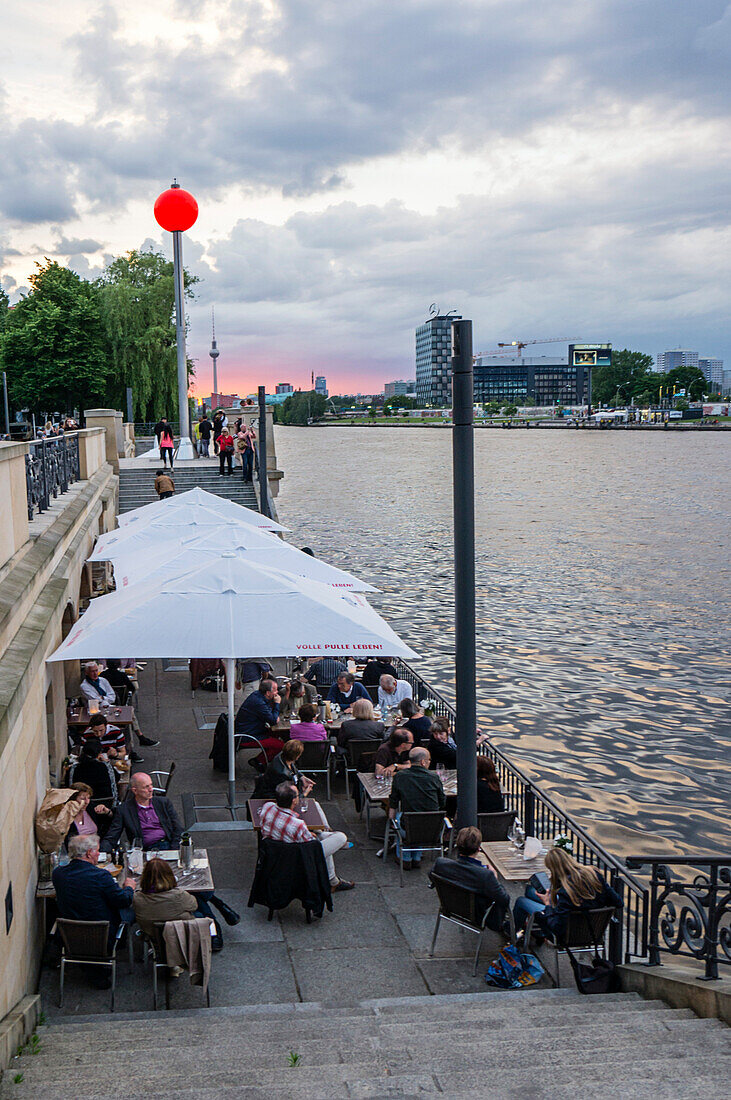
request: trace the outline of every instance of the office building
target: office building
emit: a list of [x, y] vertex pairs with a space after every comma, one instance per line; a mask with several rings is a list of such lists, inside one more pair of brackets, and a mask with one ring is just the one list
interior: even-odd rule
[[326, 378], [325, 376], [317, 376], [315, 379], [315, 392], [325, 397], [328, 397], [328, 392]]
[[452, 396], [451, 375], [451, 321], [461, 319], [461, 315], [434, 315], [416, 329], [416, 397], [419, 404], [442, 406], [451, 405]]
[[276, 389], [275, 391], [277, 395], [282, 394], [288, 395], [294, 392], [293, 386], [289, 383], [284, 382], [276, 383]]
[[724, 360], [717, 358], [698, 358], [698, 367], [703, 373], [715, 392], [723, 388], [724, 380]]
[[681, 367], [699, 367], [699, 353], [690, 349], [678, 348], [658, 353], [656, 363], [656, 371], [660, 373], [667, 373], [672, 370]]
[[416, 384], [415, 380], [406, 381], [398, 380], [384, 384], [384, 397], [405, 396], [416, 396]]
[[474, 401], [484, 405], [495, 401], [502, 406], [506, 404], [545, 406], [575, 406], [588, 403], [589, 394], [589, 375], [592, 368], [611, 365], [611, 344], [570, 344], [568, 360], [548, 357], [498, 356], [477, 358], [474, 365]]

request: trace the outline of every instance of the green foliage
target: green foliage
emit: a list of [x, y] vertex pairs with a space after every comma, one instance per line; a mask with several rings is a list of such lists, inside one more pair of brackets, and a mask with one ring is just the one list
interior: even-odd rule
[[46, 260], [30, 278], [31, 292], [7, 313], [0, 341], [0, 353], [3, 368], [7, 371], [11, 402], [17, 407], [27, 407], [37, 413], [70, 412], [74, 409], [92, 406], [105, 396], [109, 373], [108, 348], [97, 295], [92, 285], [58, 263]]
[[368, 407], [368, 414], [371, 419], [375, 419], [377, 415], [377, 407], [373, 404]]
[[412, 409], [417, 407], [417, 400], [413, 397], [402, 395], [396, 395], [387, 398], [384, 404], [384, 413], [386, 407], [389, 406], [393, 409]]
[[516, 405], [512, 404], [508, 404], [503, 407], [502, 411], [505, 417], [514, 417], [517, 413], [518, 410]]
[[292, 1067], [296, 1067], [300, 1065], [302, 1060], [301, 1055], [293, 1051], [290, 1051], [287, 1057], [287, 1062], [288, 1066]]
[[389, 404], [385, 404], [383, 408], [383, 415], [387, 417], [391, 417], [392, 413], [392, 409]]
[[629, 404], [633, 395], [647, 389], [658, 376], [652, 373], [653, 360], [652, 356], [626, 349], [612, 351], [612, 365], [599, 367], [592, 371], [592, 403], [597, 404], [614, 404], [618, 390], [622, 395], [621, 400]]
[[279, 406], [275, 406], [277, 410], [277, 422], [288, 425], [307, 425], [310, 419], [317, 419], [324, 414], [327, 402], [325, 397], [313, 391], [298, 391], [291, 395]]
[[500, 410], [499, 402], [495, 401], [491, 401], [486, 404], [484, 408], [486, 414], [492, 416], [498, 414]]
[[[101, 312], [109, 343], [112, 372], [108, 397], [109, 404], [114, 408], [126, 409], [126, 387], [132, 387], [135, 420], [155, 420], [166, 414], [170, 420], [178, 420], [177, 365], [174, 314], [174, 289], [173, 264], [160, 252], [134, 250], [113, 260], [96, 284], [100, 296]], [[184, 272], [186, 298], [193, 298], [192, 288], [199, 279]], [[188, 375], [195, 373], [189, 360]]]
[[9, 297], [0, 286], [0, 334], [3, 332], [9, 312]]
[[660, 376], [663, 387], [663, 400], [666, 395], [666, 386], [669, 390], [669, 396], [672, 396], [673, 387], [680, 389], [685, 388], [689, 397], [693, 400], [699, 399], [708, 392], [709, 384], [703, 373], [699, 368], [689, 367], [679, 367], [669, 371], [666, 375]]
[[21, 1072], [16, 1072], [13, 1077], [13, 1083], [18, 1084], [22, 1083], [24, 1079], [24, 1074]]

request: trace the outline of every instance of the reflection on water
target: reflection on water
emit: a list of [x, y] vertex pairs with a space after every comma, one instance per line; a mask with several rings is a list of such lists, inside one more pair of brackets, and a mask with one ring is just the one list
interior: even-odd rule
[[[568, 807], [593, 821], [592, 831], [615, 849], [649, 849], [668, 851], [730, 842], [731, 734], [728, 705], [729, 653], [729, 437], [719, 433], [696, 435], [477, 430], [476, 435], [476, 515], [478, 688], [481, 724]], [[296, 545], [310, 544], [317, 555], [356, 572], [383, 590], [372, 602], [423, 657], [414, 663], [423, 676], [453, 700], [453, 567], [451, 533], [451, 434], [440, 429], [344, 428], [276, 428], [277, 455], [285, 472], [278, 507]]]

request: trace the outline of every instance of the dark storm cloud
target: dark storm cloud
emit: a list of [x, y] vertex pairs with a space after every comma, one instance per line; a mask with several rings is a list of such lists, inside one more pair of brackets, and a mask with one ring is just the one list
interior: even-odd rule
[[698, 119], [726, 113], [729, 88], [728, 45], [731, 23], [721, 0], [645, 0], [640, 4], [626, 0], [463, 0], [447, 5], [439, 0], [337, 0], [284, 0], [273, 15], [267, 6], [235, 0], [230, 3], [188, 4], [183, 14], [215, 11], [221, 35], [215, 43], [172, 35], [140, 45], [126, 40], [113, 6], [103, 5], [70, 44], [77, 51], [79, 85], [88, 90], [82, 121], [48, 124], [27, 120], [9, 134], [14, 155], [0, 189], [0, 201], [9, 217], [20, 220], [73, 217], [76, 192], [102, 203], [148, 192], [151, 183], [177, 172], [201, 193], [236, 184], [302, 195], [338, 188], [349, 168], [371, 158], [407, 150], [426, 151], [449, 142], [466, 150], [488, 148], [495, 140], [526, 137], [546, 122], [569, 123], [597, 111], [624, 112], [644, 102], [660, 112], [680, 104]]

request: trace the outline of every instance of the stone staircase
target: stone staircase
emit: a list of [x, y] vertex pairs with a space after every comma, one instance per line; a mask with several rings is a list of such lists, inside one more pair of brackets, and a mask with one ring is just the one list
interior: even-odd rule
[[[233, 476], [220, 477], [217, 461], [201, 459], [178, 465], [174, 470], [174, 479], [177, 493], [198, 487], [256, 510], [258, 506], [255, 490], [251, 484], [243, 482], [241, 467], [234, 465]], [[133, 463], [128, 460], [120, 463], [119, 512], [123, 513], [158, 499], [154, 489], [155, 472], [159, 467], [155, 464]]]
[[[40, 1051], [14, 1059], [0, 1086], [1, 1100], [53, 1100], [72, 1095], [89, 1100], [148, 1100], [152, 1096], [172, 1096], [186, 1100], [268, 1100], [277, 1095], [316, 1100], [330, 1098], [414, 1097], [435, 1094], [461, 1098], [594, 1098], [672, 1100], [728, 1095], [729, 1030], [718, 1020], [701, 1018], [628, 993], [586, 998], [571, 990], [560, 989], [412, 997], [344, 1003], [301, 1003], [133, 1013], [75, 1018], [39, 1028]], [[346, 983], [332, 994], [347, 998]], [[212, 999], [225, 996], [225, 990], [212, 988]]]

